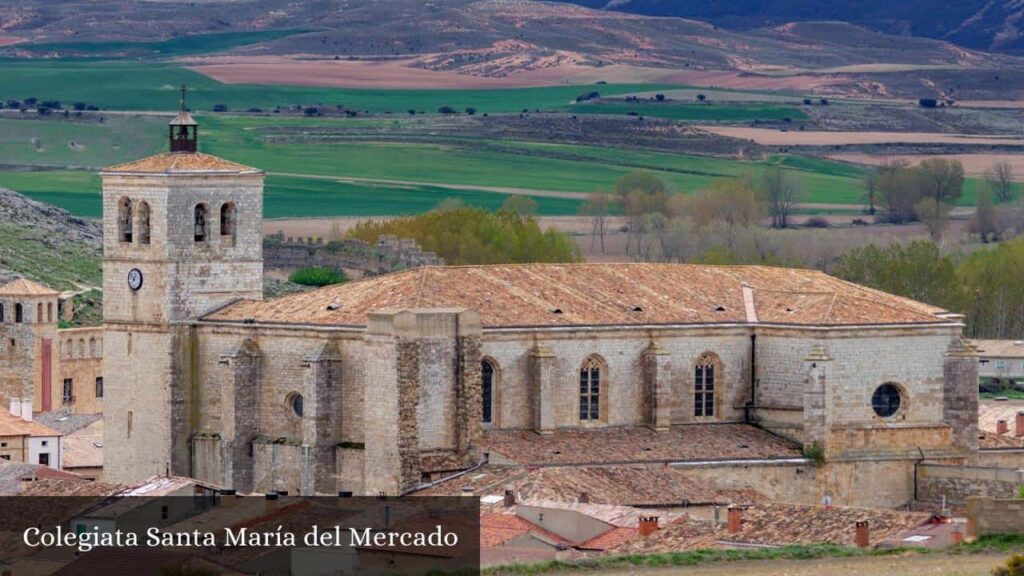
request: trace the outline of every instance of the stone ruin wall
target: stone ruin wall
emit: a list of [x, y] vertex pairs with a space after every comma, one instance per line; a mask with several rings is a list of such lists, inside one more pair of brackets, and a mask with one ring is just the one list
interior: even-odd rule
[[267, 237], [264, 243], [264, 268], [291, 270], [312, 266], [332, 268], [338, 270], [356, 270], [367, 276], [383, 274], [415, 267], [444, 265], [444, 260], [433, 253], [422, 250], [414, 240], [385, 235], [374, 245], [355, 239], [347, 239], [325, 243], [322, 238], [291, 238], [279, 233]]

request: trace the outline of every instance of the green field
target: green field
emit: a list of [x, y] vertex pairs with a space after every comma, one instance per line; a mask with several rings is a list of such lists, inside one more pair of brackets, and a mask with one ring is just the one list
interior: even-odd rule
[[804, 120], [808, 117], [799, 107], [792, 106], [764, 104], [760, 105], [742, 104], [706, 104], [666, 102], [661, 103], [637, 102], [614, 102], [585, 103], [573, 105], [570, 110], [576, 114], [634, 115], [664, 118], [676, 120], [705, 122], [712, 121], [742, 122], [758, 120], [763, 121]]
[[19, 44], [16, 49], [42, 55], [49, 54], [72, 54], [90, 57], [108, 57], [122, 55], [149, 57], [177, 57], [190, 55], [215, 53], [238, 47], [265, 42], [304, 32], [304, 30], [270, 30], [247, 32], [231, 32], [204, 34], [178, 37], [163, 41], [145, 42], [59, 42]]
[[[860, 167], [808, 157], [778, 156], [763, 162], [746, 162], [653, 151], [614, 149], [591, 146], [445, 137], [442, 133], [432, 141], [398, 142], [365, 134], [347, 137], [331, 133], [331, 139], [319, 142], [315, 135], [328, 132], [332, 126], [357, 122], [383, 130], [387, 122], [379, 119], [357, 120], [199, 115], [201, 150], [268, 171], [265, 214], [269, 217], [408, 214], [427, 210], [446, 198], [458, 198], [471, 205], [494, 209], [506, 199], [505, 188], [574, 193], [611, 190], [617, 178], [639, 169], [655, 173], [680, 193], [691, 193], [718, 179], [749, 174], [755, 178], [767, 166], [776, 164], [799, 176], [807, 191], [806, 202], [860, 206], [863, 198]], [[0, 172], [0, 184], [89, 217], [99, 215], [99, 182], [94, 173], [98, 168], [154, 153], [163, 147], [164, 118], [110, 116], [105, 123], [79, 123], [62, 120], [0, 120], [0, 156], [10, 165], [52, 168], [41, 172]], [[579, 199], [536, 195], [542, 215], [576, 214]], [[961, 205], [973, 205], [977, 181], [968, 179]], [[297, 134], [308, 137], [290, 141], [267, 141], [267, 136], [291, 137]], [[397, 183], [373, 183], [364, 180], [391, 180]]]
[[479, 113], [516, 112], [523, 110], [564, 108], [578, 95], [597, 88], [605, 95], [627, 94], [642, 89], [672, 88], [668, 86], [630, 84], [578, 85], [535, 88], [465, 90], [389, 90], [317, 88], [265, 85], [223, 84], [193, 71], [173, 65], [146, 62], [36, 61], [0, 61], [0, 99], [36, 97], [40, 100], [56, 100], [66, 103], [79, 101], [114, 110], [177, 110], [181, 84], [189, 86], [189, 106], [197, 110], [210, 110], [215, 104], [224, 104], [232, 109], [269, 108], [276, 106], [312, 105], [344, 106], [350, 109], [383, 113], [406, 114], [410, 109], [434, 114], [441, 106], [450, 106], [460, 111], [473, 106]]

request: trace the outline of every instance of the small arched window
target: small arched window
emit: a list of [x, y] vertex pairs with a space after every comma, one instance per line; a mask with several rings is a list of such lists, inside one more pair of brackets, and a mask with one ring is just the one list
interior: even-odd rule
[[131, 243], [133, 238], [133, 218], [132, 201], [128, 198], [123, 198], [119, 201], [118, 208], [118, 216], [119, 238], [122, 243]]
[[150, 244], [151, 233], [150, 218], [150, 209], [147, 202], [141, 201], [138, 206], [138, 222], [139, 220], [138, 235], [140, 244]]
[[698, 360], [695, 367], [694, 394], [694, 415], [698, 417], [715, 417], [715, 400], [716, 368], [718, 364], [718, 359], [715, 355], [708, 353], [702, 355]]
[[24, 320], [23, 307], [21, 303], [15, 303], [15, 323], [22, 323]]
[[206, 204], [199, 204], [195, 206], [194, 213], [194, 242], [206, 242], [208, 235], [208, 210]]
[[599, 420], [601, 415], [600, 401], [602, 378], [602, 363], [597, 357], [591, 357], [586, 360], [581, 367], [579, 375], [579, 420], [595, 421]]
[[86, 348], [84, 339], [80, 339], [78, 342], [78, 358], [86, 358]]
[[43, 315], [43, 303], [37, 303], [37, 312], [35, 320], [36, 323], [43, 323], [44, 318]]
[[73, 341], [70, 339], [68, 339], [65, 344], [65, 357], [69, 359], [73, 359], [74, 357]]
[[235, 204], [230, 202], [222, 205], [220, 212], [220, 234], [222, 243], [229, 246], [233, 246], [235, 239], [237, 223], [237, 210]]
[[[47, 322], [53, 323], [53, 303], [47, 303]], [[2, 321], [2, 312], [0, 312], [0, 321]]]
[[5, 321], [4, 314], [5, 312], [3, 303], [0, 303], [0, 323], [4, 323]]
[[484, 423], [492, 423], [493, 419], [493, 403], [494, 393], [495, 367], [491, 360], [484, 359], [481, 364], [481, 392], [482, 404], [481, 421]]
[[89, 357], [94, 358], [98, 357], [97, 345], [95, 338], [89, 338]]

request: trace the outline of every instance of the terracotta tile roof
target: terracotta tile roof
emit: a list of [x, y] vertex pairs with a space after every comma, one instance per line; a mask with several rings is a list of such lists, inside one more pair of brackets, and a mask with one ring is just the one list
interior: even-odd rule
[[68, 469], [75, 468], [87, 468], [102, 467], [104, 462], [103, 457], [103, 435], [72, 435], [64, 437], [63, 460], [63, 466]]
[[978, 355], [981, 357], [1004, 358], [1024, 358], [1024, 340], [976, 340], [969, 341], [978, 349]]
[[[206, 316], [206, 320], [234, 321], [252, 320], [265, 323], [366, 326], [368, 313], [381, 309], [466, 307], [479, 311], [483, 327], [737, 323], [766, 322], [805, 325], [916, 324], [944, 322], [942, 309], [836, 279], [818, 271], [757, 266], [717, 266], [676, 264], [620, 263], [590, 263], [582, 264], [542, 264], [423, 267], [264, 301], [241, 301]], [[749, 318], [743, 288], [747, 286], [757, 318]]]
[[0, 295], [7, 296], [56, 296], [60, 293], [48, 287], [47, 287], [24, 278], [19, 278], [8, 282], [0, 286]]
[[24, 483], [19, 495], [24, 496], [73, 496], [77, 497], [94, 496], [98, 497], [111, 495], [121, 490], [121, 486], [102, 483], [81, 478], [42, 478], [31, 482]]
[[[1024, 448], [1024, 436], [1016, 437], [1015, 432], [1016, 414], [1024, 410], [1024, 401], [1014, 401], [979, 401], [979, 448], [986, 449]], [[1008, 431], [1002, 434], [997, 434], [997, 420], [1003, 420], [1007, 421]]]
[[33, 421], [27, 421], [19, 417], [12, 416], [8, 411], [0, 412], [0, 436], [24, 436], [41, 437], [61, 436], [61, 433], [41, 423]]
[[603, 551], [608, 550], [632, 541], [639, 537], [639, 529], [630, 527], [616, 527], [584, 543], [579, 545], [580, 548]]
[[555, 464], [598, 464], [711, 460], [788, 458], [801, 457], [801, 452], [795, 444], [753, 426], [741, 424], [704, 424], [676, 426], [661, 432], [638, 426], [609, 427], [589, 429], [560, 429], [547, 436], [524, 430], [493, 430], [484, 432], [478, 442], [484, 451], [496, 452], [520, 464], [540, 465]]
[[514, 514], [504, 513], [486, 513], [481, 513], [480, 524], [481, 547], [489, 547], [498, 546], [516, 538], [532, 533], [539, 536], [555, 545], [572, 545], [567, 540]]
[[765, 503], [743, 510], [741, 529], [738, 533], [728, 533], [723, 522], [717, 525], [703, 521], [691, 521], [665, 526], [646, 538], [636, 540], [612, 549], [613, 553], [643, 553], [664, 552], [711, 547], [724, 544], [788, 545], [801, 544], [830, 543], [849, 546], [855, 546], [855, 523], [860, 520], [868, 520], [871, 545], [897, 538], [902, 534], [923, 524], [932, 517], [927, 513], [841, 507], [830, 508], [769, 503]]
[[593, 504], [655, 507], [670, 507], [684, 504], [695, 505], [712, 503], [725, 504], [749, 504], [765, 500], [764, 496], [752, 491], [717, 490], [680, 469], [657, 464], [622, 466], [546, 467], [535, 468], [488, 465], [430, 487], [416, 494], [436, 496], [458, 496], [468, 487], [480, 498], [489, 497], [494, 501], [493, 508], [502, 509], [505, 490], [512, 490], [518, 501], [546, 501], [564, 503], [576, 503], [584, 492]]
[[104, 169], [102, 173], [122, 174], [127, 173], [178, 174], [199, 174], [218, 173], [241, 174], [262, 174], [261, 170], [233, 162], [214, 156], [202, 153], [177, 153], [165, 152], [137, 160], [112, 166]]

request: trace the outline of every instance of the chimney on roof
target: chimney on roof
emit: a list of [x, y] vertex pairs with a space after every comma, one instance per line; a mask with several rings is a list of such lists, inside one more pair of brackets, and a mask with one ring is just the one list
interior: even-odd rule
[[505, 508], [510, 508], [516, 504], [516, 500], [514, 492], [510, 489], [505, 489], [504, 494], [503, 503]]
[[866, 548], [870, 546], [870, 539], [869, 524], [867, 520], [855, 521], [855, 543], [857, 547]]
[[1008, 425], [1006, 419], [999, 419], [996, 423], [996, 434], [1001, 435], [1008, 431]]
[[1024, 411], [1018, 411], [1015, 417], [1015, 427], [1014, 436], [1019, 437], [1024, 436]]
[[279, 495], [275, 492], [269, 492], [265, 494], [265, 505], [264, 510], [268, 513], [278, 509], [280, 505]]
[[641, 516], [639, 519], [639, 523], [638, 527], [640, 536], [645, 537], [657, 531], [659, 527], [659, 516]]
[[727, 510], [727, 532], [733, 534], [740, 532], [742, 521], [740, 508], [735, 506], [729, 506]]
[[21, 414], [22, 420], [30, 422], [33, 420], [33, 414], [32, 399], [22, 399]]
[[588, 492], [581, 492], [579, 495], [578, 499], [578, 503], [583, 504], [589, 504], [590, 502], [590, 497]]
[[21, 413], [21, 403], [19, 398], [10, 398], [10, 415], [16, 417], [20, 417]]
[[232, 489], [225, 489], [219, 491], [221, 506], [224, 508], [230, 508], [234, 507], [236, 503], [237, 495], [236, 490]]

